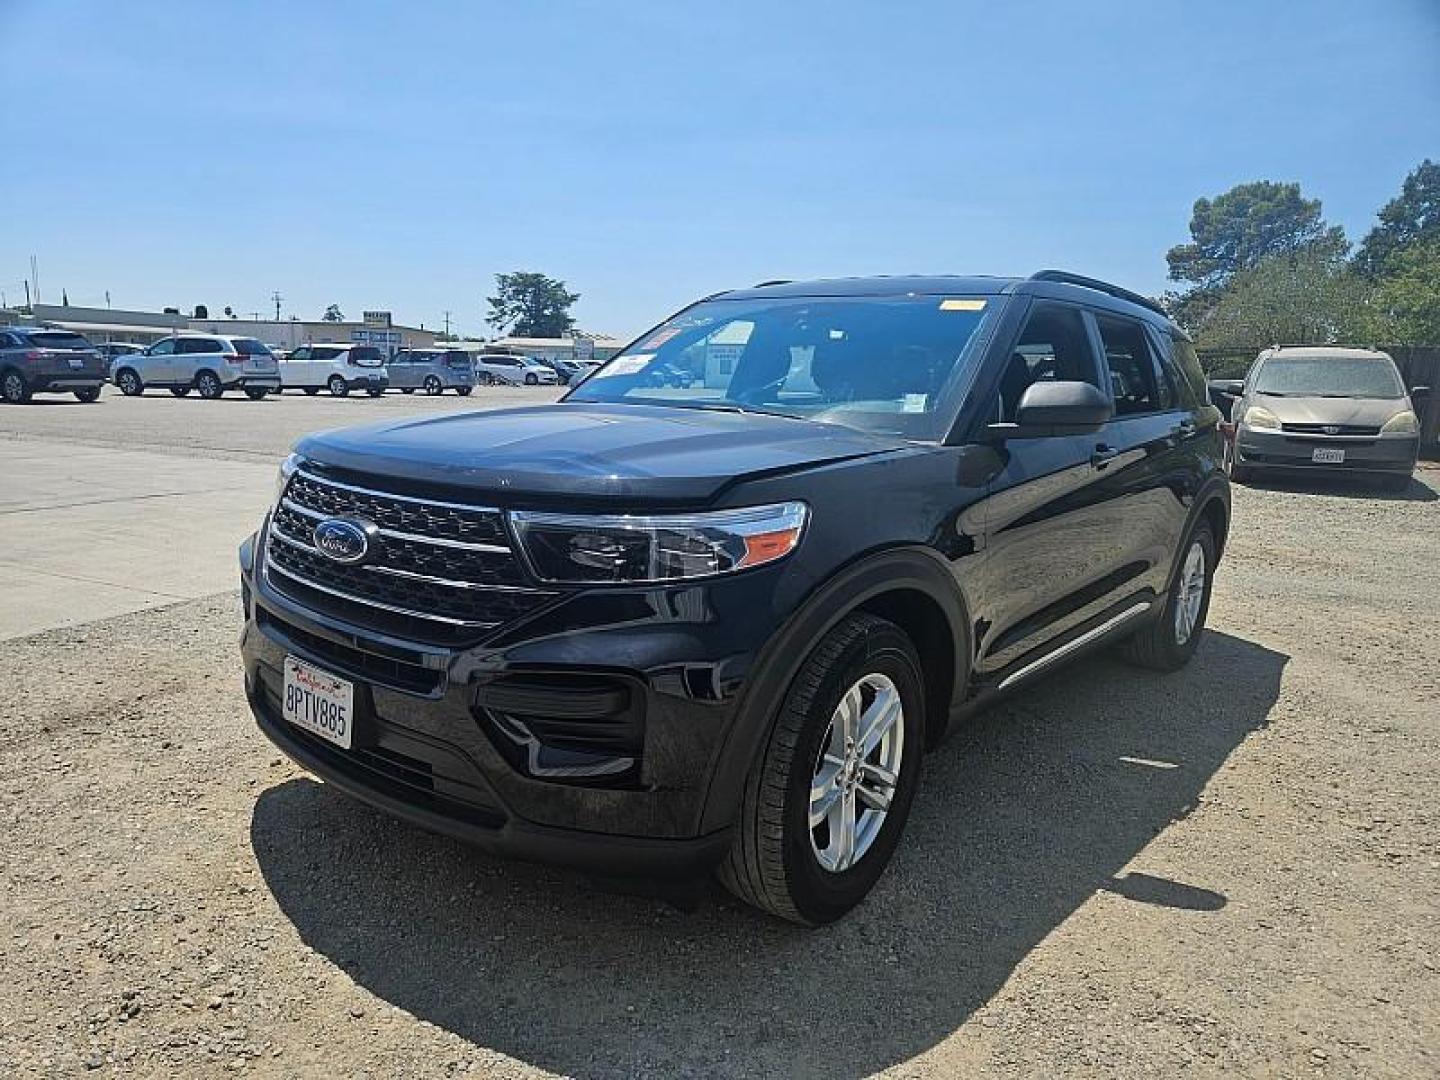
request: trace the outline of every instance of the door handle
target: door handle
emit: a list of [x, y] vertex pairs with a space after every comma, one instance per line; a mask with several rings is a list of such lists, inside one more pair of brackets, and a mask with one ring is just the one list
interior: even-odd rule
[[1105, 444], [1098, 444], [1091, 455], [1090, 460], [1091, 466], [1098, 470], [1106, 468], [1112, 460], [1118, 456], [1120, 451]]

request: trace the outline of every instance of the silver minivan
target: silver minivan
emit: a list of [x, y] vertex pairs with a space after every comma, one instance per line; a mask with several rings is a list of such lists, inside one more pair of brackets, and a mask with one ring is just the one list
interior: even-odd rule
[[281, 389], [277, 361], [266, 345], [253, 338], [223, 335], [187, 333], [161, 339], [141, 352], [115, 358], [112, 374], [114, 384], [127, 396], [138, 396], [150, 387], [165, 388], [178, 397], [186, 396], [193, 389], [204, 399], [217, 399], [230, 389], [240, 389], [254, 401]]
[[390, 387], [399, 389], [408, 394], [419, 389], [430, 395], [438, 395], [448, 388], [462, 396], [468, 396], [472, 391], [476, 379], [469, 353], [456, 349], [403, 349], [394, 354], [388, 364]]

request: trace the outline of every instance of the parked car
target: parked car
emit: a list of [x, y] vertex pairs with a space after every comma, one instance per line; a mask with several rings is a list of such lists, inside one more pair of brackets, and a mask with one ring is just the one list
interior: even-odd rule
[[[490, 849], [612, 873], [679, 874], [716, 866], [729, 889], [761, 909], [808, 925], [833, 921], [866, 896], [894, 851], [921, 778], [921, 757], [969, 712], [1092, 648], [1121, 641], [1131, 661], [1167, 672], [1187, 664], [1202, 639], [1211, 585], [1231, 516], [1217, 423], [1191, 343], [1154, 302], [1096, 280], [1047, 270], [1028, 279], [899, 277], [774, 284], [711, 296], [670, 319], [557, 402], [307, 435], [282, 467], [276, 504], [240, 552], [246, 626], [241, 641], [248, 698], [261, 730], [295, 761], [339, 789], [398, 816]], [[653, 378], [655, 368], [701, 373], [684, 389]]]
[[483, 385], [555, 385], [561, 381], [554, 369], [530, 357], [507, 354], [480, 354], [474, 357], [474, 367], [477, 380]]
[[112, 368], [116, 359], [123, 356], [131, 355], [143, 352], [144, 346], [132, 343], [114, 342], [106, 342], [93, 346]]
[[139, 396], [148, 388], [165, 388], [178, 397], [187, 396], [193, 388], [204, 399], [219, 399], [228, 389], [240, 389], [253, 401], [280, 390], [280, 379], [277, 362], [263, 343], [248, 337], [186, 333], [164, 338], [139, 353], [117, 358], [113, 371], [114, 384], [127, 396]]
[[560, 385], [576, 385], [601, 365], [593, 362], [570, 360], [548, 357], [541, 357], [536, 360], [554, 372]]
[[1280, 470], [1357, 475], [1370, 478], [1395, 491], [1408, 488], [1418, 456], [1420, 427], [1413, 399], [1422, 399], [1430, 389], [1419, 385], [1408, 392], [1390, 355], [1370, 348], [1287, 346], [1264, 350], [1238, 389], [1233, 383], [1235, 435], [1229, 460], [1231, 478], [1242, 483], [1259, 472]]
[[0, 326], [0, 397], [8, 404], [28, 403], [34, 393], [71, 393], [83, 403], [97, 400], [107, 374], [107, 362], [85, 337], [70, 331], [40, 327]]
[[409, 395], [418, 389], [430, 395], [438, 395], [451, 388], [460, 396], [469, 396], [476, 380], [469, 353], [456, 349], [401, 349], [390, 360], [391, 385]]
[[381, 396], [389, 384], [389, 375], [384, 356], [376, 346], [320, 343], [298, 346], [279, 366], [282, 389], [300, 389], [312, 397], [324, 388], [333, 396], [344, 397], [354, 390], [363, 390], [371, 396]]

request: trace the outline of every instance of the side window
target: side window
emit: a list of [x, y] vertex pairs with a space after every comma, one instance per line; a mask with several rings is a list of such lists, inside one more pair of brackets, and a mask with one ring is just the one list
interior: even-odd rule
[[308, 346], [303, 346], [294, 350], [290, 355], [290, 361], [309, 361], [312, 357], [312, 349]]
[[1028, 386], [1040, 381], [1080, 381], [1096, 383], [1097, 373], [1088, 333], [1080, 310], [1063, 304], [1040, 303], [1033, 308], [1012, 350], [1000, 381], [998, 411], [1002, 422], [1015, 422], [1020, 400]]
[[162, 339], [151, 348], [151, 355], [164, 356], [172, 355], [175, 351], [175, 347], [176, 343], [175, 339]]
[[218, 342], [211, 339], [195, 338], [186, 338], [179, 341], [179, 352], [186, 355], [193, 354], [211, 354], [223, 351]]
[[319, 361], [329, 361], [335, 359], [343, 350], [334, 348], [316, 347], [313, 353], [315, 359]]
[[1136, 321], [1105, 315], [1096, 315], [1096, 321], [1103, 346], [1115, 404], [1115, 416], [1120, 417], [1144, 414], [1174, 408], [1175, 394], [1167, 380], [1161, 378], [1160, 370], [1142, 325]]

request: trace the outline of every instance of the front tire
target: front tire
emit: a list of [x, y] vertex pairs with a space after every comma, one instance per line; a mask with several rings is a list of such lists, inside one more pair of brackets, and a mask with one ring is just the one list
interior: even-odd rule
[[382, 388], [376, 387], [369, 387], [366, 392], [371, 398], [377, 398], [383, 395], [384, 392]]
[[840, 918], [866, 896], [884, 870], [898, 842], [918, 786], [925, 716], [924, 686], [918, 656], [911, 639], [892, 622], [858, 612], [843, 619], [812, 650], [788, 690], [762, 756], [747, 777], [735, 841], [718, 873], [723, 884], [739, 898], [774, 915], [806, 925], [825, 924]]
[[85, 387], [74, 390], [74, 396], [83, 403], [92, 403], [98, 400], [100, 396], [100, 387]]
[[423, 385], [425, 393], [430, 396], [439, 396], [443, 391], [443, 384], [437, 376], [431, 375], [425, 378]]
[[346, 397], [349, 393], [349, 389], [348, 385], [344, 379], [337, 375], [332, 377], [328, 380], [327, 387], [330, 394], [335, 397]]
[[539, 384], [538, 376], [533, 373], [527, 373], [524, 380], [526, 385], [534, 386]]
[[249, 399], [253, 401], [257, 401], [262, 400], [271, 391], [265, 387], [248, 387], [243, 391]]
[[455, 388], [457, 394], [463, 397], [468, 397], [472, 392], [472, 386], [459, 386]]
[[31, 388], [21, 372], [12, 369], [5, 371], [0, 380], [0, 395], [7, 404], [23, 404], [28, 402], [31, 398], [32, 393]]
[[133, 369], [126, 368], [120, 370], [115, 377], [115, 383], [124, 396], [139, 396], [143, 393], [144, 387], [140, 377]]
[[1122, 644], [1122, 655], [1133, 664], [1154, 670], [1168, 672], [1178, 670], [1190, 661], [1202, 637], [1211, 594], [1216, 557], [1216, 542], [1208, 526], [1201, 524], [1191, 534], [1182, 550], [1179, 566], [1160, 615]]

